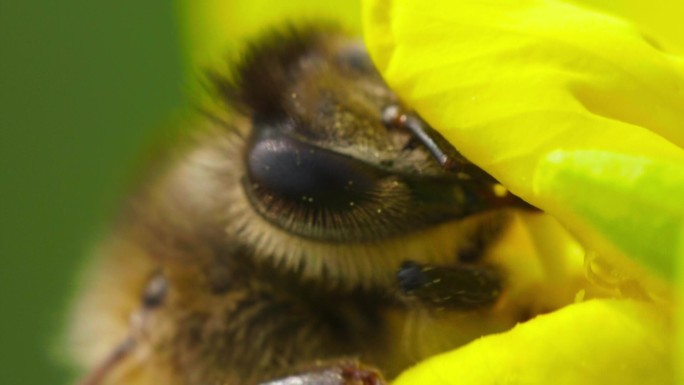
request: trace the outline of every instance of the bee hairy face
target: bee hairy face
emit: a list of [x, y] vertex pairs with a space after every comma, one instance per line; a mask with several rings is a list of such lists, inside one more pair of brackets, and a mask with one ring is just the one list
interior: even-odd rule
[[[93, 348], [102, 363], [84, 384], [116, 383], [223, 384], [254, 384], [291, 371], [293, 365], [354, 355], [392, 374], [416, 361], [395, 353], [401, 343], [389, 319], [404, 319], [410, 312], [409, 300], [458, 311], [490, 307], [502, 290], [503, 277], [478, 257], [505, 224], [504, 208], [525, 205], [512, 195], [497, 193], [498, 182], [467, 160], [400, 101], [379, 76], [361, 44], [330, 28], [304, 28], [275, 33], [253, 45], [230, 76], [211, 75], [222, 104], [194, 127], [197, 133], [190, 144], [165, 157], [147, 180], [132, 193], [102, 250], [91, 289], [81, 302], [74, 325], [75, 335], [108, 333], [128, 336], [118, 349], [103, 341]], [[138, 348], [149, 357], [137, 362], [122, 357]], [[133, 314], [144, 320], [133, 326], [120, 322]], [[118, 360], [108, 359], [103, 351], [113, 351]], [[146, 335], [144, 348], [139, 348], [139, 334]], [[434, 353], [454, 345], [428, 349]], [[129, 363], [115, 370], [120, 359]], [[92, 368], [96, 358], [85, 358]]]

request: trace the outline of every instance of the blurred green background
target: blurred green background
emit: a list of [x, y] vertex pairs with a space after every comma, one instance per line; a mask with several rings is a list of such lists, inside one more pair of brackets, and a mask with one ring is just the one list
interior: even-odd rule
[[0, 384], [67, 384], [73, 375], [59, 360], [57, 343], [69, 299], [75, 286], [78, 269], [102, 229], [145, 142], [170, 121], [175, 111], [184, 111], [184, 85], [175, 3], [167, 0], [96, 2], [67, 0], [63, 1], [0, 1], [0, 181]]

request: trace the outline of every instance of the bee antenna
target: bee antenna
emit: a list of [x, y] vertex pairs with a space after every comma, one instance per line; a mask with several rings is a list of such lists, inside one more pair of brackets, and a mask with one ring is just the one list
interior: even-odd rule
[[427, 149], [444, 170], [453, 172], [457, 165], [460, 156], [450, 143], [439, 133], [421, 119], [417, 115], [404, 113], [398, 105], [391, 105], [386, 107], [382, 111], [382, 121], [386, 126], [399, 127], [406, 129]]

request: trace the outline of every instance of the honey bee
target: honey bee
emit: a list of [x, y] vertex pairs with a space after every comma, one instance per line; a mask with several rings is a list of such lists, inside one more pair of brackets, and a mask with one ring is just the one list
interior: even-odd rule
[[426, 356], [455, 347], [485, 333], [511, 327], [518, 319], [498, 320], [488, 316], [507, 289], [507, 272], [482, 256], [505, 227], [510, 209], [530, 209], [526, 203], [500, 189], [498, 182], [465, 158], [397, 98], [375, 70], [362, 44], [329, 27], [304, 27], [277, 31], [253, 43], [231, 76], [212, 75], [215, 95], [222, 100], [221, 108], [197, 119], [190, 142], [161, 157], [159, 164], [125, 201], [121, 214], [102, 244], [77, 303], [71, 333], [76, 358], [88, 369], [81, 385], [122, 384], [210, 385], [295, 384], [380, 384]]

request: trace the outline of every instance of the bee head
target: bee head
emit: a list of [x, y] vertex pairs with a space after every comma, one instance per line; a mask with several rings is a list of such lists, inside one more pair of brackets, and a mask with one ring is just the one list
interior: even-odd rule
[[501, 209], [522, 204], [510, 194], [497, 194], [501, 186], [493, 178], [466, 159], [402, 103], [378, 75], [362, 44], [333, 29], [314, 28], [279, 31], [254, 42], [231, 76], [214, 76], [214, 83], [224, 103], [210, 119], [201, 121], [200, 137], [135, 197], [125, 227], [164, 260], [205, 261], [208, 270], [215, 272], [217, 261], [234, 261], [239, 256], [290, 272], [306, 279], [329, 282], [331, 286], [392, 286], [395, 273], [405, 259], [423, 263], [454, 263], [468, 250], [480, 247], [480, 234], [489, 234], [498, 226]]
[[251, 203], [260, 215], [276, 226], [300, 236], [328, 242], [367, 242], [397, 236], [442, 222], [475, 214], [501, 206], [494, 195], [496, 181], [452, 150], [462, 167], [446, 171], [436, 160], [414, 131], [388, 121], [385, 112], [388, 107], [404, 110], [394, 93], [388, 88], [374, 68], [362, 44], [344, 37], [338, 31], [322, 29], [300, 30], [286, 31], [286, 36], [271, 36], [249, 50], [236, 75], [237, 82], [219, 81], [219, 89], [228, 102], [249, 118], [251, 127], [244, 157], [246, 171], [242, 184]]

